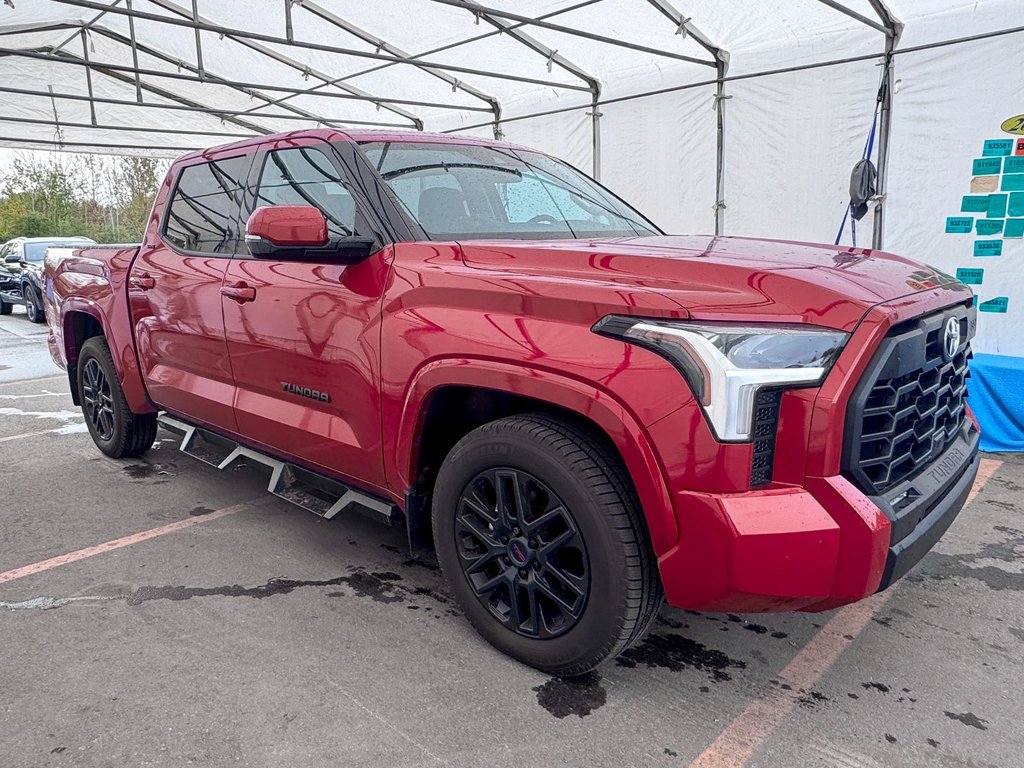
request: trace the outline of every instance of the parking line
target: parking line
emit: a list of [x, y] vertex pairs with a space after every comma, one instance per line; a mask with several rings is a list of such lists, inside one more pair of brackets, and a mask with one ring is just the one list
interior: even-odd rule
[[35, 574], [134, 544], [188, 528], [198, 524], [218, 519], [257, 506], [266, 501], [258, 500], [254, 502], [246, 502], [223, 508], [201, 516], [191, 517], [162, 526], [126, 536], [91, 547], [85, 548], [15, 569], [0, 573], [0, 584]]
[[[842, 608], [814, 635], [777, 676], [786, 683], [807, 690], [821, 678], [851, 644], [881, 607], [885, 604], [898, 585], [894, 586], [884, 592]], [[753, 700], [691, 764], [691, 768], [742, 768], [758, 748], [766, 742], [781, 722], [796, 705], [796, 699], [791, 692], [775, 689], [767, 697]], [[992, 459], [982, 459], [976, 479], [964, 506], [969, 505], [1003, 462]]]
[[55, 379], [66, 379], [67, 375], [66, 373], [59, 373], [45, 376], [26, 379], [18, 379], [0, 382], [0, 386], [5, 386], [21, 384], [28, 384]]
[[0, 443], [25, 438], [47, 434], [51, 431], [48, 430], [26, 433], [3, 437], [0, 437]]

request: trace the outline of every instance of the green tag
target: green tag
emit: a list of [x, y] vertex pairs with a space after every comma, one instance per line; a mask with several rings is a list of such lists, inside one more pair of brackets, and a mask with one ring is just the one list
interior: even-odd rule
[[1024, 237], [1024, 218], [1019, 219], [1010, 219], [1006, 220], [1004, 235], [1005, 238], [1019, 239]]
[[973, 167], [972, 176], [996, 175], [1000, 173], [1002, 166], [1002, 157], [987, 157], [973, 160]]
[[[974, 217], [946, 217], [945, 233], [971, 233], [974, 222]], [[979, 224], [982, 222], [979, 219]]]
[[988, 196], [988, 206], [986, 214], [987, 218], [1004, 218], [1006, 214], [1008, 198], [1007, 194], [993, 194]]
[[965, 284], [978, 285], [982, 284], [984, 273], [984, 269], [978, 268], [957, 268], [956, 273], [956, 278], [961, 282]]
[[976, 224], [978, 236], [989, 236], [1001, 234], [1003, 230], [1004, 219], [979, 219]]
[[1013, 139], [991, 139], [985, 141], [982, 154], [986, 157], [993, 156], [1005, 156], [1011, 153], [1013, 146]]
[[1002, 296], [1004, 297], [998, 297], [982, 302], [979, 306], [979, 311], [983, 312], [998, 313], [1007, 313], [1008, 305], [1008, 297]]
[[972, 212], [983, 213], [988, 211], [988, 195], [967, 195], [962, 198], [961, 212]]
[[1011, 216], [1024, 216], [1024, 192], [1014, 192], [1009, 194], [1008, 215]]
[[1003, 172], [1006, 174], [1015, 174], [1024, 173], [1024, 156], [1016, 156], [1012, 157], [1005, 157], [1004, 160]]
[[977, 240], [974, 244], [974, 257], [1002, 256], [1003, 241], [1000, 238], [995, 240]]
[[1024, 191], [1024, 173], [1020, 173], [1016, 174], [1003, 175], [1000, 189], [1005, 192], [1010, 191]]

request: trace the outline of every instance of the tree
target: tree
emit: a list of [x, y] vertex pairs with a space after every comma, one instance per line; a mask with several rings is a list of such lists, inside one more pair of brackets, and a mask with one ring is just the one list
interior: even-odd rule
[[167, 167], [167, 162], [144, 157], [106, 157], [90, 155], [19, 153], [0, 179], [0, 242], [18, 236], [87, 236], [102, 242], [116, 242], [141, 239], [155, 194]]

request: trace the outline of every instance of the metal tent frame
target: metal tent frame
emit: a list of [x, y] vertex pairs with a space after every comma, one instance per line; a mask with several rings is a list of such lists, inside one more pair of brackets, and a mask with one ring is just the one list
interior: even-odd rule
[[[0, 14], [0, 55], [85, 71], [86, 94], [61, 89], [0, 86], [0, 93], [49, 99], [54, 117], [13, 118], [0, 115], [0, 122], [16, 122], [53, 128], [53, 141], [0, 136], [0, 145], [51, 145], [57, 148], [83, 146], [101, 149], [189, 149], [155, 141], [150, 145], [121, 145], [63, 141], [62, 128], [173, 136], [234, 138], [273, 132], [300, 122], [339, 128], [356, 125], [424, 130], [427, 122], [415, 109], [488, 114], [488, 122], [458, 127], [451, 132], [487, 126], [501, 139], [505, 123], [548, 114], [585, 110], [590, 119], [594, 177], [601, 175], [601, 106], [697, 86], [713, 86], [716, 121], [715, 231], [724, 233], [726, 209], [725, 170], [727, 111], [730, 53], [701, 32], [700, 25], [680, 8], [687, 0], [633, 0], [650, 5], [682, 41], [693, 40], [704, 56], [632, 42], [559, 23], [558, 17], [611, 0], [584, 0], [546, 13], [529, 16], [471, 0], [421, 0], [425, 3], [463, 12], [465, 23], [492, 27], [416, 54], [313, 0], [280, 0], [284, 35], [225, 25], [200, 13], [205, 0], [144, 0], [157, 10], [140, 10], [137, 0], [45, 0], [50, 5], [67, 6], [70, 13], [96, 12], [88, 18], [5, 27]], [[573, 59], [572, 50], [560, 51], [545, 35], [631, 51], [641, 61], [682, 62], [715, 70], [713, 77], [673, 87], [602, 100], [602, 81]], [[903, 26], [883, 0], [867, 0], [875, 17], [864, 15], [840, 0], [815, 0], [822, 5], [884, 35], [883, 50], [869, 56], [882, 59], [884, 70], [879, 107], [878, 194], [874, 217], [873, 245], [881, 248], [890, 140], [895, 54]], [[544, 78], [506, 70], [442, 61], [435, 58], [485, 39], [503, 37], [532, 52], [553, 76]], [[267, 65], [298, 73], [309, 86], [282, 85], [270, 79], [243, 81], [210, 67], [203, 37], [211, 35], [258, 55]], [[487, 82], [506, 82], [569, 94], [581, 92], [589, 97], [586, 102], [528, 115], [507, 116], [505, 106]], [[391, 68], [407, 68], [429, 76], [456, 96], [448, 100], [366, 90], [351, 81]], [[168, 110], [190, 112], [206, 119], [202, 127], [170, 128], [100, 122], [97, 104], [134, 110]], [[188, 29], [194, 38], [193, 57], [187, 61], [140, 33], [141, 25]], [[325, 25], [353, 42], [349, 46], [301, 39], [295, 34], [299, 13], [303, 22]], [[68, 31], [60, 43], [26, 48], [1, 46], [5, 36]], [[370, 62], [372, 66], [339, 76], [312, 62], [325, 56]], [[90, 122], [60, 120], [58, 103], [88, 102]], [[133, 87], [134, 100], [96, 93], [97, 77]], [[347, 115], [308, 106], [310, 100], [319, 104], [372, 106], [377, 116]], [[118, 61], [97, 60], [91, 51], [95, 37], [116, 47]], [[228, 93], [254, 103], [241, 107], [216, 103]], [[168, 83], [189, 84], [188, 97], [168, 87]], [[127, 21], [127, 34], [115, 28], [114, 19]], [[4, 0], [14, 8], [28, 0]], [[771, 72], [740, 75], [747, 78]]]

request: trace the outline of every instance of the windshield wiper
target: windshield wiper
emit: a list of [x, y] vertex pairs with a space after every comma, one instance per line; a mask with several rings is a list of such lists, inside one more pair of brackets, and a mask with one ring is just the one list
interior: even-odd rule
[[471, 163], [436, 163], [405, 167], [382, 174], [382, 178], [387, 181], [400, 176], [422, 171], [442, 169], [447, 172], [452, 168], [486, 170], [500, 172], [522, 178], [522, 172], [516, 169], [494, 165]]

